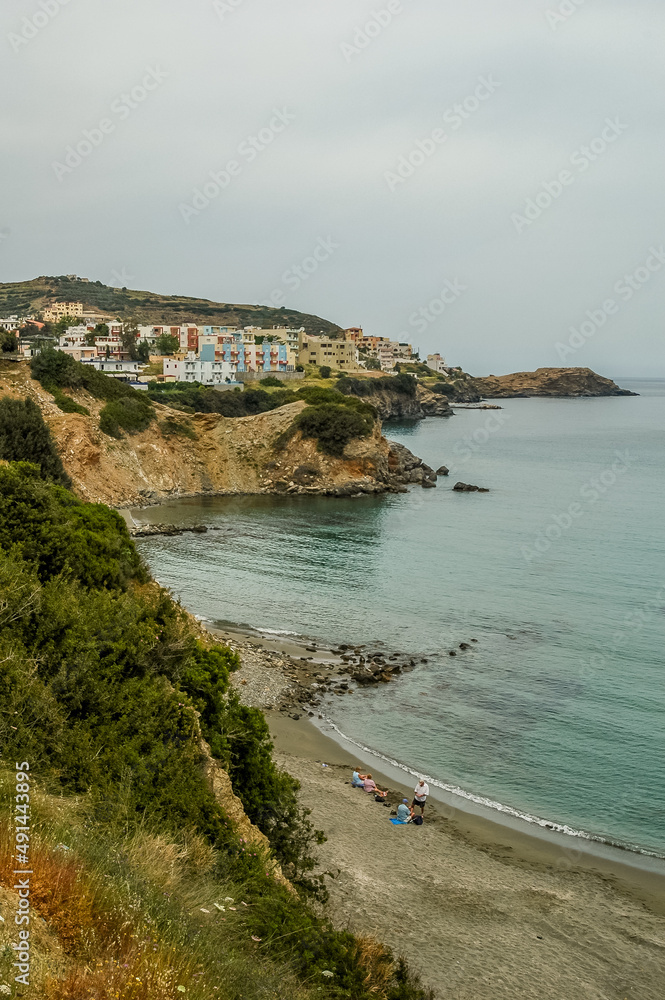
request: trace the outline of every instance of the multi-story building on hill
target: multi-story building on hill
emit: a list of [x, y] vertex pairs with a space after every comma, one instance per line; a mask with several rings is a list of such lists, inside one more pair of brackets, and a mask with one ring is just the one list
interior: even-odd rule
[[438, 373], [447, 373], [447, 367], [445, 359], [438, 353], [435, 354], [431, 354], [427, 356], [427, 366], [434, 371]]
[[299, 352], [299, 361], [300, 365], [314, 364], [349, 371], [355, 371], [358, 367], [358, 351], [354, 342], [349, 340], [324, 338], [309, 336], [304, 339], [303, 344]]
[[202, 347], [198, 356], [193, 352], [188, 352], [184, 358], [165, 358], [163, 364], [164, 379], [182, 382], [195, 382], [205, 385], [215, 386], [226, 385], [230, 387], [243, 387], [235, 379], [236, 365], [224, 360], [216, 360], [215, 344], [207, 344]]
[[44, 309], [43, 314], [44, 320], [48, 322], [58, 322], [63, 316], [83, 317], [84, 309], [83, 303], [79, 302], [55, 302]]

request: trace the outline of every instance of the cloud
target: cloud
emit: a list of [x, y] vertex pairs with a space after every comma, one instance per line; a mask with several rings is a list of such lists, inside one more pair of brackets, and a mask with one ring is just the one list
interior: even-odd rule
[[[247, 302], [265, 301], [286, 270], [306, 257], [318, 239], [332, 238], [340, 247], [299, 289], [287, 293], [287, 305], [393, 337], [410, 332], [423, 351], [436, 350], [478, 374], [558, 363], [555, 346], [664, 236], [659, 215], [663, 167], [660, 103], [664, 72], [659, 45], [665, 17], [661, 4], [647, 0], [588, 0], [553, 28], [546, 15], [562, 5], [544, 0], [403, 1], [388, 10], [388, 0], [312, 4], [304, 0], [237, 0], [223, 13], [211, 2], [69, 0], [19, 49], [9, 41], [41, 10], [39, 0], [15, 0], [4, 5], [0, 23], [6, 51], [0, 70], [5, 91], [16, 95], [3, 117], [4, 194], [0, 224], [13, 234], [2, 246], [5, 281], [47, 273], [77, 273], [107, 281], [113, 271], [127, 266], [138, 287]], [[658, 276], [576, 353], [576, 362], [612, 374], [664, 373], [660, 329], [664, 279]], [[599, 135], [606, 119], [619, 116], [630, 128], [521, 234], [510, 219], [570, 162], [571, 155]], [[186, 227], [178, 208], [204, 179], [224, 166], [285, 107], [295, 119]], [[51, 165], [107, 116], [116, 126], [71, 174], [58, 181]], [[421, 335], [408, 319], [457, 277], [468, 291]], [[404, 182], [390, 190], [383, 177], [438, 129], [447, 136]], [[168, 76], [122, 119], [111, 108], [157, 65]], [[453, 127], [453, 108], [473, 96], [481, 76], [499, 81], [497, 91]], [[342, 47], [351, 43], [359, 49], [349, 61]]]

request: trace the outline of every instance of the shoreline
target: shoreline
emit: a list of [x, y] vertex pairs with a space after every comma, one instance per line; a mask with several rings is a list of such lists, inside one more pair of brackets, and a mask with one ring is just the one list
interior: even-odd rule
[[[344, 734], [323, 713], [317, 697], [331, 693], [342, 695], [341, 685], [354, 683], [349, 667], [333, 649], [318, 644], [304, 645], [292, 633], [266, 634], [257, 629], [220, 628], [201, 622], [204, 628], [239, 652], [243, 666], [233, 677], [239, 695], [264, 711], [275, 733], [310, 733], [304, 739], [308, 746], [315, 746], [320, 757], [340, 755], [349, 767], [355, 762], [371, 768], [373, 774], [380, 776], [379, 784], [412, 794], [411, 782], [419, 772], [400, 762], [393, 764], [377, 751], [360, 745]], [[436, 786], [428, 775], [430, 798], [442, 815], [456, 817], [459, 824], [472, 824], [475, 837], [483, 837], [490, 846], [504, 837], [519, 842], [522, 850], [532, 856], [548, 855], [556, 865], [565, 862], [587, 868], [599, 866], [643, 888], [655, 882], [654, 900], [665, 915], [665, 859], [651, 853], [613, 844], [582, 831], [580, 836], [558, 830], [560, 824], [537, 817], [538, 824], [530, 822], [515, 809], [515, 815]], [[325, 678], [325, 688], [312, 681], [312, 676]]]
[[[267, 711], [276, 762], [300, 782], [299, 797], [316, 829], [321, 829], [328, 840], [317, 850], [320, 871], [330, 874], [328, 913], [336, 926], [380, 939], [405, 958], [437, 996], [468, 1000], [540, 1000], [545, 995], [555, 1000], [583, 997], [588, 1000], [661, 1000], [665, 946], [665, 877], [594, 855], [566, 851], [542, 838], [526, 834], [460, 810], [449, 811], [439, 800], [428, 799], [423, 826], [394, 827], [387, 822], [391, 811], [350, 785], [351, 767], [362, 761], [305, 720], [297, 722], [279, 712]], [[373, 766], [372, 772], [379, 785], [412, 797], [414, 783], [400, 785]]]

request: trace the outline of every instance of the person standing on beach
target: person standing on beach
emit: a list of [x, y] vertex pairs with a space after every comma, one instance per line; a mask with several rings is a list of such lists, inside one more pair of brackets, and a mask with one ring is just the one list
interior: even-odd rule
[[419, 805], [422, 817], [424, 814], [424, 810], [427, 798], [429, 794], [429, 785], [421, 778], [414, 790], [414, 798], [412, 806], [414, 808]]

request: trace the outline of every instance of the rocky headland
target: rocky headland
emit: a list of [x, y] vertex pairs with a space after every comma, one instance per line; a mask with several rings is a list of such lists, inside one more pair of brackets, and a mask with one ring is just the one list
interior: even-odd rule
[[519, 397], [592, 397], [615, 396], [633, 396], [638, 394], [621, 388], [612, 380], [599, 375], [588, 368], [540, 368], [533, 372], [521, 372], [500, 376], [491, 375], [487, 377], [474, 379], [474, 385], [483, 398], [489, 399]]
[[[340, 458], [319, 451], [315, 439], [291, 432], [294, 420], [308, 404], [298, 401], [264, 413], [242, 417], [225, 417], [215, 413], [184, 414], [155, 402], [155, 418], [145, 430], [118, 439], [101, 432], [98, 418], [104, 403], [83, 390], [71, 391], [71, 397], [90, 413], [63, 413], [50, 393], [31, 377], [26, 363], [0, 366], [0, 394], [35, 401], [46, 420], [75, 493], [82, 499], [122, 507], [158, 504], [162, 500], [189, 496], [275, 493], [343, 497], [405, 491], [409, 483], [421, 483], [426, 489], [436, 485], [436, 474], [407, 449], [388, 441], [382, 433], [380, 420], [376, 420], [369, 436], [351, 439]], [[181, 421], [174, 433], [174, 417]]]

